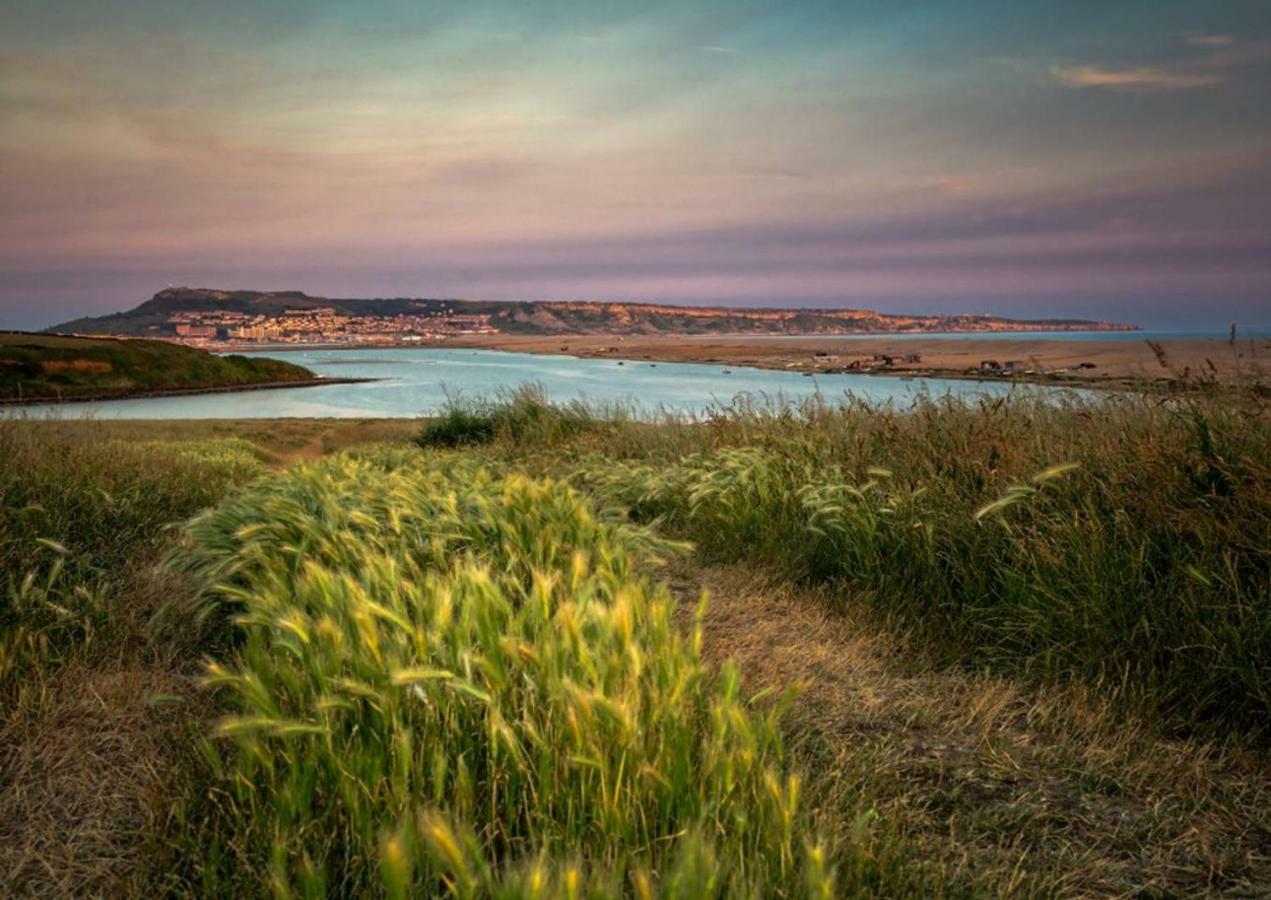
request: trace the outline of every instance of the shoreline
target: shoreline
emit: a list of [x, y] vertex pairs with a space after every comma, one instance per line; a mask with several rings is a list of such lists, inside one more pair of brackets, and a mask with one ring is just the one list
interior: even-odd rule
[[[695, 335], [567, 334], [537, 335], [471, 334], [408, 344], [288, 344], [226, 347], [222, 352], [302, 352], [306, 350], [345, 351], [396, 349], [473, 349], [640, 363], [684, 363], [744, 367], [812, 375], [854, 374], [896, 378], [928, 378], [1002, 382], [1061, 387], [1118, 389], [1177, 388], [1197, 377], [1226, 384], [1265, 376], [1271, 359], [1271, 338], [1239, 338], [1234, 342], [1212, 338], [1179, 338], [1131, 340], [1060, 338], [1027, 332], [965, 332], [931, 337], [903, 332], [866, 335], [779, 335], [727, 334]], [[982, 362], [1015, 363], [1011, 371], [980, 369]]]
[[[393, 344], [360, 345], [356, 347], [340, 344], [319, 344], [262, 346], [251, 348], [259, 352], [300, 352], [306, 350], [353, 352], [361, 350], [408, 349], [430, 350], [437, 349], [469, 349], [496, 352], [515, 352], [571, 359], [606, 359], [634, 365], [651, 362], [673, 364], [717, 364], [768, 371], [797, 372], [808, 376], [846, 374], [885, 378], [961, 380], [967, 381], [1004, 382], [1060, 387], [1108, 389], [1121, 389], [1143, 385], [1141, 380], [1070, 376], [1060, 373], [1028, 373], [1000, 375], [973, 370], [925, 368], [921, 367], [861, 369], [851, 370], [833, 367], [797, 369], [761, 360], [723, 360], [710, 356], [698, 358], [682, 358], [678, 356], [623, 356], [601, 351], [566, 351], [501, 345], [497, 339], [481, 342], [457, 339], [407, 345]], [[223, 352], [242, 353], [246, 348], [236, 347]], [[348, 379], [352, 381], [371, 379]]]
[[0, 398], [0, 407], [16, 407], [89, 403], [226, 393], [234, 393], [264, 390], [317, 387], [327, 385], [365, 383], [380, 380], [372, 378], [338, 377], [334, 378], [318, 378], [295, 381], [265, 382], [250, 384], [187, 388], [178, 388], [122, 393], [115, 392], [78, 395], [28, 398]]
[[[1062, 387], [1115, 389], [1172, 388], [1199, 377], [1229, 385], [1250, 378], [1265, 379], [1271, 359], [1271, 339], [1245, 338], [1232, 342], [1214, 339], [1120, 341], [1037, 338], [1022, 334], [1011, 338], [879, 336], [874, 337], [804, 336], [755, 340], [746, 336], [644, 336], [620, 335], [524, 336], [473, 336], [449, 341], [439, 346], [618, 360], [630, 363], [690, 363], [754, 368], [811, 375], [848, 374], [893, 378], [974, 380]], [[981, 369], [988, 360], [1011, 365], [1011, 371]]]
[[[271, 353], [313, 350], [348, 352], [389, 349], [459, 349], [496, 351], [584, 359], [606, 359], [633, 367], [663, 363], [708, 365], [776, 371], [809, 376], [846, 374], [910, 380], [937, 379], [1099, 390], [1186, 390], [1197, 386], [1197, 378], [1224, 386], [1247, 380], [1264, 385], [1271, 357], [1271, 339], [1260, 337], [1228, 341], [1196, 338], [1155, 341], [1116, 341], [1034, 337], [1025, 332], [1007, 338], [967, 336], [916, 337], [912, 335], [832, 335], [764, 336], [761, 341], [748, 334], [718, 335], [616, 335], [612, 334], [528, 335], [480, 334], [402, 345], [292, 344], [226, 347], [218, 352], [236, 353], [248, 350]], [[363, 377], [330, 377], [307, 380], [121, 393], [101, 392], [72, 397], [0, 398], [0, 409], [212, 394], [370, 382], [380, 379]], [[984, 359], [1023, 364], [1012, 371], [983, 371], [978, 367]]]

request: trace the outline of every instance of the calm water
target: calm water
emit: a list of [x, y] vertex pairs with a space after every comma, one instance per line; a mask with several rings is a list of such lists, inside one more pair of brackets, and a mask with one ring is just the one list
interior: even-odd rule
[[164, 398], [137, 399], [26, 408], [17, 414], [111, 419], [326, 417], [413, 417], [437, 412], [445, 405], [447, 394], [478, 398], [534, 381], [543, 385], [553, 400], [634, 401], [642, 408], [694, 412], [730, 402], [739, 394], [778, 395], [793, 401], [818, 393], [831, 401], [850, 393], [873, 402], [892, 401], [901, 407], [909, 404], [917, 393], [1000, 396], [1012, 390], [1009, 384], [963, 380], [895, 378], [860, 375], [820, 375], [808, 377], [793, 373], [732, 366], [728, 375], [720, 365], [657, 363], [578, 358], [463, 349], [371, 349], [252, 353], [294, 362], [328, 377], [375, 377], [376, 382]]

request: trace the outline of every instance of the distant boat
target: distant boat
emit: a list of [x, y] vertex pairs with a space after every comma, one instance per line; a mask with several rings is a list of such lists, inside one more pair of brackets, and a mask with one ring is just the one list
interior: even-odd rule
[[726, 368], [722, 370], [724, 375], [725, 374], [731, 374], [733, 370], [729, 369]]

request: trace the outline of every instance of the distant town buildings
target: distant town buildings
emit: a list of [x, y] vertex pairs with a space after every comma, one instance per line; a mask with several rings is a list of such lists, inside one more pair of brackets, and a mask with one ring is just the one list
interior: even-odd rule
[[401, 314], [394, 316], [364, 316], [345, 314], [331, 307], [308, 309], [288, 309], [277, 315], [252, 314], [222, 311], [192, 311], [173, 313], [168, 320], [175, 334], [167, 340], [202, 347], [220, 347], [259, 344], [317, 344], [362, 345], [407, 344], [457, 335], [495, 333], [488, 314], [462, 314], [445, 311], [428, 314]]

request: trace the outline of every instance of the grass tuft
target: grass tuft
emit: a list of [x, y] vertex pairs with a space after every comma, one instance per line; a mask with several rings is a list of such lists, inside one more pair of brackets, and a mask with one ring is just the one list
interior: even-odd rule
[[588, 501], [559, 481], [496, 476], [465, 459], [362, 454], [296, 467], [191, 521], [174, 563], [205, 585], [205, 603], [231, 613], [240, 644], [208, 669], [207, 681], [237, 710], [218, 730], [235, 745], [216, 791], [222, 799], [198, 835], [204, 889], [233, 893], [243, 879], [272, 881], [280, 890], [362, 892], [485, 895], [536, 886], [545, 895], [619, 892], [619, 886], [653, 872], [667, 895], [789, 895], [791, 886], [832, 877], [823, 860], [808, 872], [797, 781], [785, 771], [776, 715], [752, 712], [735, 668], [710, 678], [692, 639], [674, 626], [671, 595], [641, 572], [653, 558], [679, 549], [644, 529], [599, 518]]
[[581, 402], [563, 405], [550, 403], [545, 388], [537, 384], [527, 384], [515, 390], [502, 393], [491, 399], [475, 400], [452, 396], [443, 415], [425, 421], [414, 442], [424, 449], [465, 447], [492, 443], [496, 440], [515, 446], [531, 447], [555, 444], [601, 427], [607, 427], [625, 419], [626, 412], [620, 405], [599, 410]]

